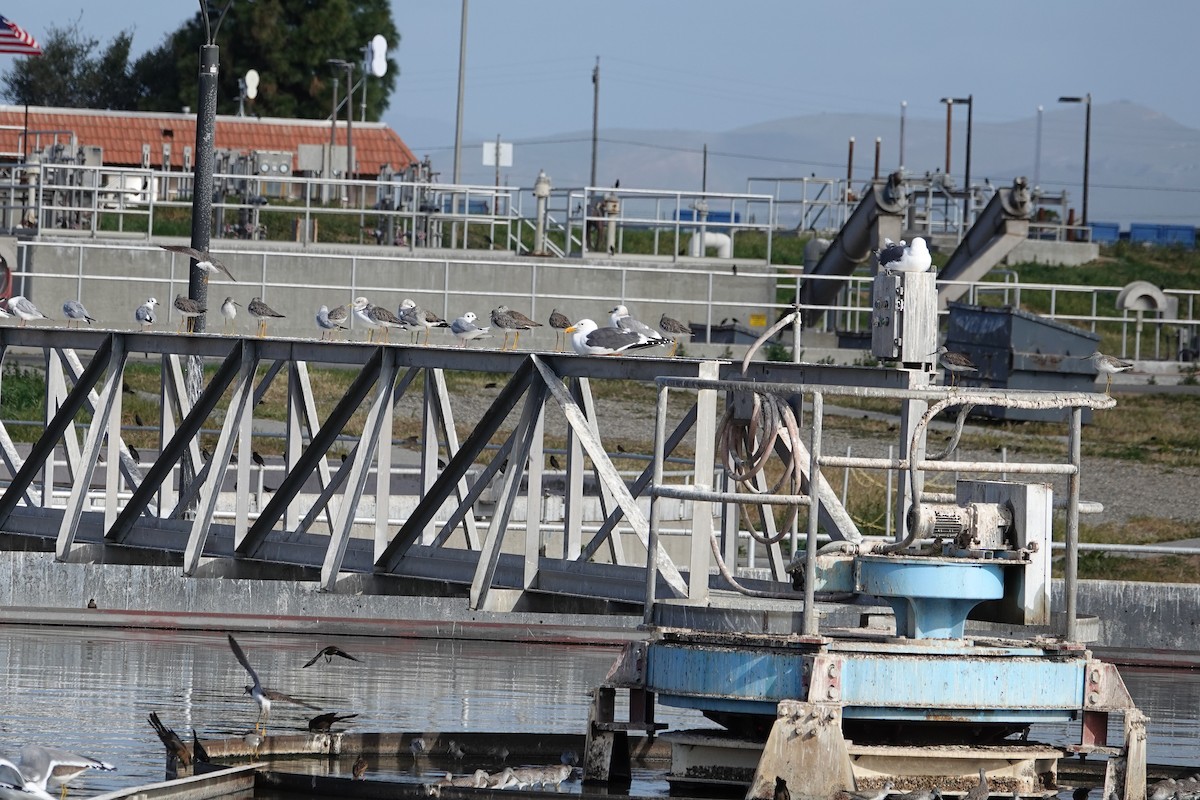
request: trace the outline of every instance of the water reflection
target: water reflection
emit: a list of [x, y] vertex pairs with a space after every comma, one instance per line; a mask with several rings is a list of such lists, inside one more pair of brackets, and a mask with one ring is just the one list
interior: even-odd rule
[[[202, 738], [241, 735], [253, 727], [258, 707], [243, 691], [248, 677], [231, 652], [223, 633], [12, 627], [0, 627], [0, 656], [6, 665], [7, 688], [0, 696], [0, 752], [14, 754], [26, 742], [58, 746], [120, 765], [116, 774], [88, 774], [75, 785], [89, 794], [163, 779], [165, 751], [146, 718], [153, 710], [187, 742], [194, 727]], [[235, 634], [265, 684], [330, 711], [359, 714], [343, 726], [356, 731], [531, 732], [581, 734], [585, 731], [590, 690], [603, 679], [619, 649], [584, 645], [532, 645], [474, 641], [280, 635], [241, 632]], [[1150, 718], [1149, 758], [1152, 763], [1186, 765], [1200, 764], [1196, 711], [1200, 706], [1200, 673], [1123, 669], [1123, 675], [1136, 703]], [[271, 715], [271, 733], [302, 733], [313, 711], [285, 703], [274, 703]], [[415, 770], [405, 759], [397, 759], [393, 780], [422, 781], [440, 777], [446, 769], [432, 761]], [[1078, 742], [1078, 726], [1036, 727], [1031, 738], [1056, 744]], [[658, 717], [675, 729], [711, 725], [695, 713], [660, 707]], [[339, 659], [301, 668], [322, 646], [335, 643], [363, 660], [362, 664]], [[1121, 742], [1120, 720], [1114, 717], [1109, 743]], [[348, 772], [349, 764], [321, 762], [335, 774]]]

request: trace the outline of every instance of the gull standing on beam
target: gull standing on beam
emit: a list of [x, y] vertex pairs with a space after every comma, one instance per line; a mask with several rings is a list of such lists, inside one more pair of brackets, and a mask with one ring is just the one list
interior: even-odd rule
[[660, 332], [631, 316], [626, 306], [622, 304], [614, 307], [610, 313], [610, 319], [613, 328], [638, 334], [648, 340], [652, 340], [659, 344], [664, 344], [668, 341]]
[[140, 306], [134, 311], [134, 319], [141, 327], [144, 330], [155, 324], [156, 320], [155, 306], [159, 303], [154, 297], [150, 297]]
[[189, 246], [181, 245], [159, 245], [162, 249], [187, 256], [196, 261], [196, 266], [205, 273], [205, 279], [208, 280], [210, 276], [223, 273], [233, 281], [237, 280], [226, 266], [208, 252], [197, 250]]
[[476, 324], [477, 317], [474, 312], [468, 311], [451, 322], [450, 329], [454, 336], [460, 340], [460, 347], [465, 347], [469, 341], [478, 338], [491, 338], [490, 326], [481, 327]]
[[659, 346], [664, 340], [658, 339], [651, 340], [640, 334], [611, 327], [600, 328], [592, 319], [583, 319], [567, 329], [572, 347], [578, 355], [614, 355], [631, 350]]
[[314, 710], [321, 711], [319, 707], [304, 702], [283, 693], [265, 688], [262, 684], [258, 675], [250, 664], [243, 650], [231, 634], [227, 634], [229, 644], [235, 656], [250, 677], [252, 684], [245, 687], [245, 693], [250, 695], [259, 706], [259, 716], [255, 728], [255, 732], [264, 732], [266, 723], [269, 719], [272, 701], [288, 702]]
[[46, 316], [29, 300], [23, 296], [16, 295], [8, 299], [8, 307], [10, 312], [21, 320], [20, 326], [24, 328], [27, 322], [39, 319], [44, 319], [49, 320], [50, 318]]
[[401, 303], [399, 317], [406, 325], [415, 330], [425, 328], [425, 339], [424, 344], [428, 345], [430, 330], [435, 327], [449, 327], [449, 323], [435, 314], [418, 306], [411, 298], [407, 298]]
[[[333, 314], [324, 303], [318, 309], [315, 316], [316, 322], [318, 326], [322, 331], [322, 339], [324, 340], [338, 330], [347, 330], [346, 326], [339, 321], [333, 318]], [[344, 319], [346, 314], [345, 306], [341, 306], [333, 311], [341, 310], [341, 318]]]
[[67, 320], [68, 327], [72, 327], [73, 322], [87, 322], [89, 325], [97, 320], [90, 316], [83, 305], [79, 302], [74, 300], [69, 300], [63, 303], [63, 309], [64, 315]]

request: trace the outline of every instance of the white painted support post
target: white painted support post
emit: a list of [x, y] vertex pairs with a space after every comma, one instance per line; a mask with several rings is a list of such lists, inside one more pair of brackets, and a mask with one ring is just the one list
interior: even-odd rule
[[[421, 498], [426, 495], [437, 480], [440, 470], [439, 459], [439, 438], [435, 415], [433, 409], [438, 400], [437, 395], [438, 387], [432, 379], [436, 369], [426, 369], [424, 375], [423, 405], [421, 447]], [[431, 517], [430, 521], [421, 532], [419, 543], [425, 546], [430, 545], [436, 537], [438, 528], [435, 517]]]
[[523, 588], [528, 589], [533, 588], [537, 579], [541, 549], [542, 490], [544, 467], [544, 409], [536, 415], [530, 445], [528, 463], [526, 503], [526, 529], [524, 549]]
[[[711, 563], [711, 538], [714, 530], [711, 501], [692, 500], [692, 530], [689, 559], [688, 600], [692, 605], [707, 605], [709, 596], [709, 574]], [[712, 483], [715, 470], [716, 405], [717, 393], [715, 389], [700, 389], [697, 393], [697, 420], [695, 430], [695, 462], [694, 483], [696, 488], [713, 489]], [[720, 361], [706, 361], [699, 364], [698, 377], [703, 380], [718, 380]]]
[[[254, 403], [250, 402], [237, 423], [237, 447], [238, 459], [235, 471], [236, 496], [235, 500], [234, 549], [241, 548], [248, 532], [250, 495], [252, 491], [251, 474], [253, 444], [252, 439]], [[216, 487], [219, 494], [224, 482], [225, 469], [223, 464], [219, 466]], [[255, 468], [257, 483], [261, 485], [262, 475], [262, 468]], [[218, 468], [214, 463], [214, 469]]]
[[[437, 427], [446, 444], [446, 459], [451, 459], [458, 453], [460, 446], [443, 369], [434, 369], [429, 372], [436, 390], [434, 399], [435, 403], [429, 410], [434, 413]], [[468, 549], [478, 549], [480, 545], [479, 527], [473, 510], [468, 509], [463, 516], [463, 523]], [[469, 489], [465, 476], [458, 481], [456, 494], [459, 504], [468, 495]]]
[[[116, 372], [115, 394], [110, 398], [111, 405], [106, 416], [103, 413], [103, 407], [98, 398], [93, 404], [93, 426], [103, 424], [107, 432], [105, 475], [104, 529], [107, 530], [114, 524], [120, 508], [119, 493], [121, 479], [122, 457], [130, 457], [122, 437], [123, 382], [125, 358], [124, 341], [123, 337], [114, 337], [113, 348], [113, 357], [110, 361], [109, 374], [106, 378], [106, 388]], [[85, 473], [90, 481], [90, 468]]]

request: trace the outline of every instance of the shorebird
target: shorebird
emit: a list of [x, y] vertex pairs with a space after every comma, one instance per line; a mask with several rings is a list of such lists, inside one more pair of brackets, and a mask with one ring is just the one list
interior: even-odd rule
[[990, 793], [990, 789], [984, 768], [979, 768], [979, 783], [970, 789], [965, 796], [964, 800], [988, 800]]
[[906, 793], [893, 795], [898, 800], [943, 800], [942, 796], [939, 789], [935, 787], [931, 789], [923, 788], [918, 788]]
[[501, 329], [505, 332], [505, 339], [501, 350], [507, 350], [507, 337], [510, 330], [514, 332], [514, 342], [512, 350], [516, 350], [519, 344], [519, 335], [522, 330], [527, 330], [537, 327], [541, 327], [542, 323], [536, 322], [520, 312], [510, 309], [505, 305], [500, 305], [491, 312], [491, 321], [494, 326]]
[[399, 307], [399, 318], [410, 328], [416, 330], [423, 327], [425, 331], [425, 339], [424, 344], [428, 344], [431, 329], [435, 327], [449, 327], [449, 323], [434, 313], [420, 307], [413, 300], [406, 298]]
[[566, 334], [563, 332], [573, 324], [568, 317], [555, 309], [553, 309], [549, 317], [549, 326], [556, 331], [556, 352], [562, 351], [565, 347]]
[[[103, 771], [115, 771], [116, 767], [109, 763], [63, 750], [30, 744], [22, 747], [17, 768], [26, 781], [26, 792], [31, 784], [45, 794], [48, 785], [54, 787], [61, 787], [61, 797], [65, 798], [67, 791], [67, 784], [85, 771], [91, 769]], [[43, 797], [34, 793], [34, 797]], [[24, 797], [22, 793], [16, 797]]]
[[666, 343], [666, 339], [661, 333], [650, 326], [632, 317], [624, 303], [613, 308], [610, 313], [610, 320], [613, 328], [638, 334], [648, 340], [655, 340], [659, 343]]
[[176, 732], [163, 724], [155, 712], [151, 712], [148, 719], [169, 754], [179, 762], [185, 768], [192, 764], [192, 754]]
[[307, 726], [309, 731], [329, 733], [333, 724], [357, 717], [359, 714], [352, 714], [340, 715], [331, 712], [318, 715], [311, 718], [308, 722]]
[[679, 337], [685, 336], [690, 338], [693, 334], [690, 326], [663, 313], [660, 318], [659, 327], [663, 332], [669, 335], [672, 339], [672, 346], [668, 357], [674, 357], [678, 347]]
[[954, 385], [958, 374], [963, 373], [978, 373], [978, 368], [968, 356], [962, 353], [948, 351], [948, 347], [942, 346], [934, 353], [939, 356], [941, 365], [950, 373], [952, 386]]
[[302, 668], [310, 667], [323, 657], [326, 663], [330, 663], [335, 656], [361, 663], [361, 659], [356, 658], [338, 647], [330, 645], [323, 648], [305, 664]]
[[352, 765], [352, 775], [354, 780], [362, 780], [369, 767], [368, 763], [363, 755], [361, 753]]
[[77, 322], [85, 322], [89, 324], [96, 322], [95, 318], [90, 316], [83, 305], [79, 302], [74, 300], [69, 300], [63, 303], [63, 312], [67, 321], [68, 327], [72, 327], [72, 323]]
[[304, 702], [281, 692], [268, 689], [263, 686], [259, 677], [250, 664], [243, 650], [231, 634], [227, 634], [229, 644], [235, 656], [250, 677], [252, 684], [245, 687], [245, 693], [250, 695], [255, 701], [259, 707], [259, 716], [256, 724], [255, 731], [260, 733], [265, 731], [265, 726], [269, 718], [272, 701], [288, 702], [314, 710], [320, 711], [320, 708]]
[[274, 310], [266, 304], [258, 297], [254, 297], [247, 306], [248, 313], [259, 321], [259, 337], [265, 337], [268, 318], [285, 318], [285, 315]]
[[143, 330], [153, 325], [156, 321], [156, 316], [155, 307], [158, 303], [155, 297], [150, 297], [134, 311], [134, 320], [141, 326]]
[[44, 319], [49, 320], [50, 318], [46, 316], [29, 300], [23, 296], [19, 295], [15, 295], [8, 300], [9, 311], [21, 320], [20, 326], [24, 328], [27, 322], [39, 319]]
[[200, 251], [186, 245], [159, 245], [162, 249], [187, 256], [196, 261], [196, 266], [205, 273], [205, 279], [208, 280], [210, 276], [223, 273], [236, 283], [236, 279], [224, 264], [206, 251]]
[[221, 312], [225, 320], [225, 328], [235, 328], [235, 320], [237, 313], [237, 307], [241, 305], [235, 301], [232, 297], [226, 297], [221, 306]]
[[199, 302], [183, 295], [180, 292], [175, 299], [174, 306], [180, 313], [182, 317], [182, 321], [179, 332], [183, 332], [184, 324], [188, 326], [189, 332], [194, 331], [194, 319], [207, 313], [207, 307]]
[[847, 800], [886, 800], [893, 787], [893, 782], [889, 780], [882, 785], [878, 790], [873, 791], [855, 792], [849, 791], [845, 792]]
[[368, 341], [374, 341], [374, 330], [378, 328], [384, 330], [384, 341], [390, 341], [390, 328], [405, 328], [404, 322], [386, 308], [372, 304], [364, 297], [358, 297], [354, 302], [354, 313], [368, 328]]
[[450, 323], [450, 329], [453, 334], [460, 342], [460, 347], [465, 347], [470, 340], [481, 338], [491, 338], [490, 326], [479, 327], [476, 323], [477, 316], [472, 312], [468, 311]]
[[612, 327], [599, 328], [592, 319], [584, 319], [567, 329], [572, 347], [578, 355], [614, 355], [631, 350], [658, 346], [665, 342], [665, 339], [649, 339], [641, 334]]
[[1110, 394], [1112, 375], [1134, 368], [1134, 362], [1124, 360], [1096, 351], [1084, 358], [1091, 361], [1097, 372], [1105, 374], [1106, 378], [1106, 394]]
[[337, 329], [348, 330], [348, 325], [350, 313], [350, 308], [349, 304], [342, 304], [329, 310], [327, 317], [329, 322], [337, 326], [330, 334], [331, 338], [335, 334]]

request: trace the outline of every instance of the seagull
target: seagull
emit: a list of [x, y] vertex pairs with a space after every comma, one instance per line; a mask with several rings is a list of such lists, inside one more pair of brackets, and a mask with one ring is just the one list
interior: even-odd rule
[[964, 800], [987, 800], [990, 795], [990, 789], [984, 768], [979, 768], [979, 783], [970, 789], [965, 796]]
[[338, 330], [346, 330], [346, 326], [330, 319], [330, 311], [326, 305], [321, 305], [318, 309], [315, 316], [316, 322], [318, 326], [322, 331], [321, 339], [324, 340], [334, 332]]
[[648, 340], [656, 340], [659, 344], [667, 341], [660, 332], [631, 316], [626, 306], [622, 304], [613, 308], [610, 313], [610, 319], [613, 328], [638, 334]]
[[355, 315], [368, 327], [368, 341], [373, 341], [374, 329], [379, 328], [384, 329], [385, 341], [389, 340], [389, 333], [391, 328], [405, 328], [404, 322], [386, 308], [372, 304], [364, 297], [357, 297], [353, 305]]
[[0, 796], [7, 798], [36, 798], [40, 800], [54, 800], [53, 796], [46, 792], [44, 788], [39, 788], [34, 781], [27, 780], [16, 764], [1, 756], [0, 757]]
[[150, 297], [142, 305], [135, 309], [134, 316], [135, 321], [141, 326], [143, 330], [153, 325], [156, 321], [156, 316], [155, 307], [158, 303], [155, 297]]
[[16, 295], [8, 299], [8, 305], [10, 312], [21, 320], [20, 327], [25, 327], [26, 323], [33, 320], [42, 319], [51, 319], [43, 314], [33, 303], [23, 296]]
[[323, 657], [326, 663], [330, 663], [335, 655], [336, 656], [361, 663], [361, 659], [356, 658], [338, 647], [330, 645], [323, 648], [305, 664], [301, 668], [306, 668], [314, 664]]
[[73, 300], [69, 300], [63, 303], [63, 312], [69, 327], [71, 327], [73, 322], [84, 321], [89, 324], [96, 322], [95, 318], [91, 317], [80, 302]]
[[235, 301], [232, 297], [226, 297], [221, 306], [221, 312], [226, 321], [226, 328], [235, 327], [234, 323], [237, 313], [237, 307], [241, 305]]
[[611, 327], [601, 328], [591, 319], [583, 319], [567, 329], [573, 349], [580, 355], [613, 355], [630, 350], [657, 346], [663, 343], [663, 339], [650, 339], [640, 334]]
[[500, 305], [491, 312], [491, 321], [494, 326], [505, 331], [505, 339], [501, 349], [506, 351], [508, 331], [512, 330], [515, 334], [513, 350], [516, 350], [519, 342], [519, 335], [522, 330], [528, 330], [534, 327], [541, 327], [542, 323], [536, 322], [520, 312], [509, 309], [506, 305]]
[[162, 249], [187, 256], [196, 261], [196, 266], [205, 273], [206, 280], [212, 275], [223, 273], [236, 283], [236, 279], [224, 264], [207, 252], [197, 250], [189, 246], [179, 245], [159, 245]]
[[250, 695], [259, 706], [260, 714], [254, 731], [259, 732], [265, 729], [265, 724], [269, 717], [272, 701], [290, 702], [314, 710], [320, 710], [319, 708], [282, 693], [263, 687], [259, 677], [250, 664], [243, 650], [231, 634], [226, 634], [231, 648], [238, 661], [247, 672], [253, 684], [245, 687], [245, 693]]
[[430, 331], [433, 327], [449, 327], [449, 323], [435, 314], [420, 307], [413, 300], [406, 298], [401, 304], [399, 310], [399, 317], [407, 326], [415, 330], [421, 327], [425, 328], [425, 344], [428, 344]]
[[359, 714], [352, 714], [340, 715], [331, 712], [318, 715], [310, 719], [307, 726], [309, 731], [327, 733], [331, 732], [332, 725], [342, 721], [354, 718]]
[[951, 385], [953, 386], [959, 373], [978, 373], [978, 368], [968, 356], [962, 353], [948, 351], [946, 346], [942, 346], [936, 351], [936, 355], [940, 356], [940, 364], [951, 374]]
[[28, 743], [21, 749], [18, 769], [27, 782], [26, 791], [31, 783], [44, 793], [48, 785], [62, 788], [65, 797], [67, 784], [88, 769], [112, 772], [116, 770], [115, 766], [109, 763], [63, 750]]
[[678, 337], [685, 336], [690, 338], [693, 334], [691, 326], [668, 316], [664, 313], [660, 316], [659, 327], [664, 333], [671, 335], [672, 339], [672, 347], [668, 357], [674, 357], [678, 346]]
[[479, 338], [491, 338], [490, 326], [481, 327], [476, 324], [476, 316], [474, 312], [468, 311], [450, 323], [450, 329], [454, 336], [460, 340], [460, 346], [465, 347], [468, 341]]
[[264, 337], [266, 332], [267, 322], [268, 318], [285, 318], [285, 315], [274, 310], [266, 304], [258, 297], [254, 297], [247, 306], [247, 310], [249, 314], [259, 320], [259, 337]]
[[163, 724], [155, 712], [151, 712], [148, 720], [167, 750], [168, 754], [175, 758], [185, 768], [191, 765], [192, 759], [192, 754], [176, 732]]
[[566, 336], [564, 332], [572, 323], [568, 317], [555, 309], [553, 309], [549, 318], [549, 326], [556, 331], [556, 352], [560, 352], [564, 349]]
[[373, 319], [369, 316], [368, 312], [371, 306], [367, 298], [359, 296], [352, 302], [351, 307], [355, 317], [368, 329], [368, 341], [373, 340], [374, 329], [379, 327]]
[[1134, 368], [1134, 362], [1124, 360], [1095, 351], [1085, 359], [1090, 360], [1098, 373], [1106, 374], [1106, 394], [1110, 394], [1112, 375]]
[[[183, 322], [187, 324], [189, 331], [194, 331], [194, 318], [198, 317], [207, 313], [207, 307], [197, 301], [185, 296], [181, 293], [175, 298], [174, 307], [182, 314]], [[179, 332], [183, 332], [183, 325], [182, 323]]]
[[892, 271], [911, 272], [927, 272], [933, 264], [925, 239], [921, 237], [914, 237], [912, 244], [908, 246], [904, 241], [894, 242], [885, 238], [885, 246], [876, 253], [880, 269]]

